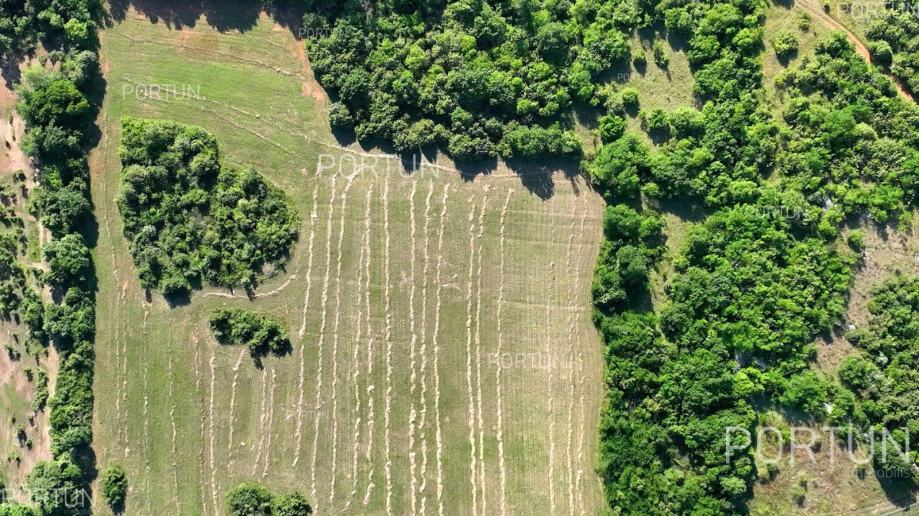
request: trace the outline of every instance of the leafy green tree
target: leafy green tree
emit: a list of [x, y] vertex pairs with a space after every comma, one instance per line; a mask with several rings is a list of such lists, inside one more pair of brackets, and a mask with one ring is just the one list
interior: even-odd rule
[[101, 488], [103, 496], [107, 504], [117, 513], [123, 511], [128, 489], [128, 483], [126, 473], [120, 465], [116, 464], [111, 464], [103, 473], [101, 483]]
[[269, 491], [263, 486], [254, 482], [245, 482], [232, 489], [227, 496], [227, 504], [229, 512], [232, 516], [272, 516], [272, 497]]
[[299, 493], [294, 493], [278, 495], [273, 499], [271, 507], [272, 509], [272, 516], [306, 516], [313, 513], [312, 508], [304, 496]]
[[83, 239], [79, 234], [71, 233], [51, 242], [44, 251], [45, 259], [49, 269], [45, 274], [45, 280], [56, 288], [62, 288], [69, 285], [85, 282], [92, 265], [90, 252], [84, 243]]

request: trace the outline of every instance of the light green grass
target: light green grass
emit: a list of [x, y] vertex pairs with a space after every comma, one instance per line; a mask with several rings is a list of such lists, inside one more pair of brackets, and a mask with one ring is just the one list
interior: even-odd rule
[[[578, 181], [555, 175], [555, 195], [545, 202], [522, 186], [520, 179], [501, 167], [491, 176], [467, 182], [454, 172], [424, 173], [411, 178], [358, 175], [342, 204], [347, 178], [314, 177], [322, 152], [341, 162], [359, 155], [337, 147], [326, 126], [324, 102], [303, 94], [317, 88], [297, 57], [291, 34], [264, 17], [246, 33], [217, 33], [202, 20], [192, 30], [175, 31], [130, 15], [102, 34], [102, 61], [108, 92], [99, 122], [105, 137], [92, 157], [93, 193], [101, 234], [95, 251], [99, 280], [95, 391], [95, 448], [100, 469], [115, 461], [125, 465], [131, 487], [126, 507], [129, 514], [222, 512], [226, 492], [241, 480], [261, 480], [277, 491], [300, 489], [321, 512], [386, 513], [387, 505], [385, 408], [387, 385], [391, 385], [389, 439], [392, 513], [412, 511], [412, 454], [415, 458], [415, 510], [429, 514], [438, 512], [435, 385], [439, 377], [444, 511], [448, 514], [471, 513], [473, 494], [471, 464], [475, 464], [477, 502], [483, 514], [499, 513], [502, 494], [499, 442], [503, 443], [507, 511], [516, 514], [556, 512], [596, 513], [603, 502], [595, 469], [599, 406], [603, 385], [600, 346], [589, 316], [589, 284], [597, 251], [601, 200]], [[119, 119], [126, 114], [198, 124], [216, 135], [225, 161], [253, 166], [285, 191], [305, 222], [287, 272], [264, 283], [255, 302], [210, 290], [194, 295], [189, 305], [170, 309], [155, 292], [148, 304], [137, 280], [114, 201], [119, 187]], [[260, 372], [241, 349], [218, 346], [207, 330], [206, 317], [218, 306], [242, 306], [276, 315], [289, 327], [295, 351], [290, 356], [268, 359]], [[501, 368], [501, 426], [498, 421], [497, 368], [489, 355], [499, 348], [508, 353], [547, 353], [559, 360], [574, 355], [574, 366]], [[203, 97], [152, 100], [121, 94], [140, 84], [188, 85]], [[476, 461], [470, 459], [467, 365], [473, 385]], [[410, 415], [414, 401], [418, 424], [426, 404], [425, 422], [411, 448]], [[356, 493], [352, 496], [352, 443], [359, 434]], [[448, 184], [443, 253], [438, 252], [444, 189]], [[440, 297], [437, 368], [433, 367], [437, 293]], [[370, 257], [362, 256], [365, 222], [369, 220]], [[373, 399], [373, 447], [369, 446], [369, 399]], [[502, 207], [509, 200], [501, 245]], [[414, 389], [412, 379], [412, 337], [416, 354]], [[387, 332], [392, 351], [387, 383]], [[302, 410], [301, 443], [297, 446], [297, 421]], [[374, 488], [364, 505], [371, 474]], [[297, 336], [305, 316], [305, 338]], [[480, 208], [488, 202], [479, 227]], [[373, 359], [366, 354], [370, 336]]]

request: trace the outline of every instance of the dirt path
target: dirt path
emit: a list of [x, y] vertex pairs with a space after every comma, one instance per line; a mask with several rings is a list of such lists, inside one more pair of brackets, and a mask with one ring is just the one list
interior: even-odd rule
[[[797, 4], [806, 11], [822, 21], [835, 30], [844, 31], [855, 47], [857, 52], [871, 65], [870, 53], [867, 47], [857, 36], [857, 35], [840, 22], [827, 13], [813, 0], [803, 0]], [[889, 74], [885, 74], [892, 80], [901, 96], [909, 101], [916, 102], [914, 98], [905, 88], [899, 79]]]

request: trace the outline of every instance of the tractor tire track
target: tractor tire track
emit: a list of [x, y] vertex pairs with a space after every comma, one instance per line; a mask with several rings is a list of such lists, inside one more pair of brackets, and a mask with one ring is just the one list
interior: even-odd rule
[[293, 466], [297, 465], [299, 461], [302, 447], [302, 434], [303, 412], [305, 391], [304, 387], [305, 377], [305, 345], [304, 338], [306, 331], [309, 302], [312, 288], [312, 273], [314, 257], [315, 223], [317, 216], [317, 202], [319, 183], [318, 179], [315, 183], [312, 195], [312, 205], [310, 219], [310, 233], [308, 247], [308, 259], [306, 277], [307, 285], [302, 309], [301, 326], [297, 335], [300, 340], [300, 355], [298, 385], [297, 419], [295, 427], [295, 442]]
[[326, 225], [326, 267], [323, 282], [321, 302], [322, 310], [319, 336], [315, 396], [313, 411], [314, 425], [314, 431], [310, 464], [310, 498], [316, 501], [316, 462], [318, 449], [319, 427], [321, 418], [322, 390], [322, 360], [324, 352], [324, 345], [326, 330], [328, 306], [328, 290], [331, 274], [332, 223], [333, 219], [335, 198], [336, 177], [333, 175], [331, 183], [332, 192], [329, 204], [329, 210]]
[[337, 389], [339, 381], [338, 374], [338, 353], [340, 332], [339, 332], [341, 316], [341, 279], [343, 262], [342, 257], [342, 248], [347, 220], [346, 216], [347, 210], [347, 197], [356, 174], [352, 174], [348, 179], [341, 198], [341, 204], [340, 225], [336, 252], [335, 307], [335, 317], [333, 326], [332, 375], [332, 411], [333, 437], [331, 449], [332, 453], [332, 459], [329, 500], [330, 506], [334, 499], [336, 487], [338, 447], [338, 429], [339, 425]]

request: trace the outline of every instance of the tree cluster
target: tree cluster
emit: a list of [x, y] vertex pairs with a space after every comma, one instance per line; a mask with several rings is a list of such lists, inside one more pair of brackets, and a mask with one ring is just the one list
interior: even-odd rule
[[888, 69], [914, 94], [919, 94], [919, 21], [914, 10], [916, 4], [891, 2], [886, 4], [883, 16], [873, 21], [866, 31], [872, 59], [876, 64]]
[[[847, 416], [841, 423], [852, 425], [855, 435], [862, 436], [873, 430], [877, 444], [874, 450], [875, 469], [888, 471], [890, 478], [910, 479], [919, 484], [919, 455], [909, 441], [919, 430], [919, 346], [919, 276], [895, 275], [873, 289], [868, 307], [870, 315], [868, 326], [848, 332], [847, 338], [859, 349], [859, 353], [846, 358], [840, 368], [839, 377], [844, 389], [834, 401], [839, 411]], [[884, 456], [879, 448], [885, 435], [887, 431], [896, 443], [887, 443], [889, 453]], [[894, 447], [909, 453], [905, 461]]]
[[245, 482], [236, 486], [227, 496], [228, 511], [231, 516], [307, 516], [313, 513], [312, 509], [306, 498], [298, 492], [274, 495], [261, 484], [254, 482]]
[[[91, 450], [93, 401], [92, 384], [94, 364], [95, 308], [93, 269], [85, 235], [92, 222], [88, 166], [86, 156], [95, 107], [90, 99], [99, 84], [100, 74], [95, 50], [98, 44], [95, 35], [100, 3], [94, 0], [57, 0], [47, 1], [5, 2], [0, 5], [0, 55], [6, 57], [26, 51], [38, 40], [50, 51], [43, 64], [26, 70], [17, 91], [20, 101], [17, 107], [27, 126], [22, 149], [30, 155], [37, 167], [37, 187], [30, 199], [30, 208], [55, 239], [46, 251], [49, 269], [44, 280], [53, 286], [54, 302], [45, 307], [37, 295], [23, 297], [20, 311], [34, 338], [50, 338], [58, 350], [60, 365], [53, 396], [48, 400], [53, 459], [36, 464], [29, 476], [28, 483], [33, 499], [42, 514], [87, 513], [92, 509], [82, 500], [70, 500], [68, 496], [79, 497], [88, 490], [95, 467]], [[16, 514], [19, 509], [1, 505], [0, 510]]]
[[24, 54], [34, 49], [36, 43], [42, 41], [46, 43], [46, 48], [53, 48], [58, 44], [66, 44], [87, 45], [95, 35], [96, 26], [94, 22], [94, 16], [101, 3], [95, 0], [26, 0], [4, 2], [0, 3], [0, 60]]
[[273, 273], [288, 260], [291, 245], [297, 240], [299, 220], [279, 189], [269, 184], [254, 170], [221, 165], [216, 140], [203, 129], [175, 123], [126, 117], [123, 121], [123, 137], [120, 152], [124, 168], [118, 205], [125, 224], [124, 229], [143, 287], [162, 290], [166, 296], [183, 296], [205, 283], [217, 286], [254, 288], [263, 275]]
[[805, 58], [799, 66], [784, 72], [777, 79], [777, 85], [785, 89], [790, 97], [783, 117], [789, 129], [778, 167], [785, 179], [786, 187], [801, 192], [810, 204], [823, 207], [821, 230], [828, 235], [835, 235], [837, 225], [847, 218], [866, 211], [876, 221], [885, 222], [906, 212], [919, 201], [919, 107], [899, 98], [891, 82], [862, 59], [842, 32], [834, 32], [818, 42], [813, 58]]
[[291, 346], [287, 333], [282, 324], [272, 317], [242, 309], [230, 308], [222, 308], [213, 312], [210, 318], [210, 326], [213, 333], [218, 342], [223, 345], [246, 345], [253, 359], [258, 360], [268, 354], [281, 355], [289, 353]]
[[321, 84], [335, 96], [330, 121], [336, 128], [353, 128], [358, 138], [390, 140], [400, 153], [438, 144], [457, 159], [472, 159], [498, 156], [531, 158], [543, 155], [570, 155], [580, 153], [580, 144], [572, 129], [571, 108], [578, 103], [597, 103], [596, 90], [613, 67], [630, 59], [628, 33], [650, 21], [648, 2], [559, 2], [552, 0], [516, 0], [508, 2], [473, 0], [434, 2], [388, 0], [376, 3], [370, 12], [357, 2], [312, 2], [303, 24], [317, 29], [320, 36], [308, 42], [312, 65]]

